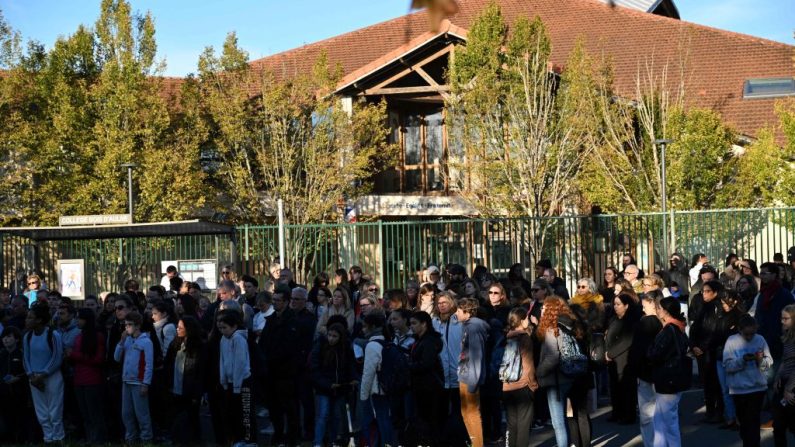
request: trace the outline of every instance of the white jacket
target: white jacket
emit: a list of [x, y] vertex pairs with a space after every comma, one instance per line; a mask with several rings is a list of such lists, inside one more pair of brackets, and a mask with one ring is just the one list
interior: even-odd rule
[[360, 389], [360, 400], [368, 400], [372, 394], [384, 394], [380, 388], [377, 377], [377, 373], [381, 366], [382, 358], [382, 345], [375, 340], [385, 340], [384, 336], [380, 334], [372, 337], [368, 340], [365, 348], [363, 372]]

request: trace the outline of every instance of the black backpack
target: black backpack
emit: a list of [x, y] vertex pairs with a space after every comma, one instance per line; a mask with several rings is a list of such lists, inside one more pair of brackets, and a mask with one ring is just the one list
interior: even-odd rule
[[373, 340], [382, 346], [382, 359], [381, 364], [377, 372], [377, 378], [379, 386], [384, 393], [388, 396], [395, 396], [408, 390], [410, 385], [410, 374], [407, 357], [402, 349], [390, 341], [380, 340]]

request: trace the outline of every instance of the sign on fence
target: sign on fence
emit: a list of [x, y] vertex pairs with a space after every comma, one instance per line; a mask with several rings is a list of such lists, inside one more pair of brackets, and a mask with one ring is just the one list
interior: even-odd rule
[[84, 259], [63, 259], [57, 261], [58, 280], [59, 288], [62, 296], [68, 297], [74, 299], [85, 299], [85, 280]]
[[68, 216], [59, 216], [59, 226], [71, 226], [94, 225], [122, 225], [131, 223], [131, 219], [129, 214], [110, 214], [106, 215], [90, 215]]

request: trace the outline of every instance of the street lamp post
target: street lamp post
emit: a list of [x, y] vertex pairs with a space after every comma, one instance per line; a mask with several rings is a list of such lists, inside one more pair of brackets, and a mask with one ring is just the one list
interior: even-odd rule
[[662, 221], [663, 233], [663, 254], [667, 260], [668, 254], [668, 245], [667, 222], [667, 206], [666, 183], [666, 146], [672, 143], [672, 139], [657, 139], [652, 143], [656, 146], [660, 146], [661, 150], [661, 183], [662, 205], [662, 209], [663, 217]]
[[134, 219], [133, 214], [133, 197], [132, 174], [132, 170], [138, 166], [137, 164], [133, 163], [124, 163], [120, 166], [127, 169], [128, 179], [127, 185], [128, 187], [128, 210], [130, 223], [133, 223]]

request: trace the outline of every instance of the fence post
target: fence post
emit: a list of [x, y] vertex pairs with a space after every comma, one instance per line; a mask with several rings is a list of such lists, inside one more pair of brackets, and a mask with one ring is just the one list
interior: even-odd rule
[[281, 265], [281, 268], [287, 268], [288, 266], [284, 251], [285, 251], [285, 232], [284, 219], [283, 202], [282, 198], [277, 200], [278, 216], [278, 226], [279, 248], [279, 257]]
[[669, 237], [670, 243], [669, 248], [670, 246], [670, 252], [673, 253], [677, 251], [676, 242], [675, 214], [674, 209], [670, 209], [670, 233]]
[[379, 261], [379, 285], [382, 291], [386, 289], [385, 282], [384, 284], [385, 275], [384, 252], [385, 248], [383, 242], [383, 221], [379, 219], [378, 224], [378, 244], [379, 248], [378, 252], [379, 256], [378, 263]]
[[244, 240], [245, 238], [244, 245], [245, 255], [244, 257], [246, 261], [249, 261], [249, 225], [245, 223], [244, 230]]

